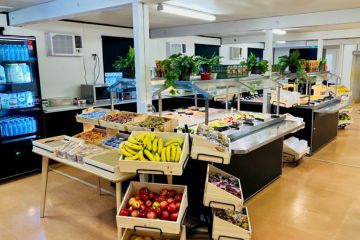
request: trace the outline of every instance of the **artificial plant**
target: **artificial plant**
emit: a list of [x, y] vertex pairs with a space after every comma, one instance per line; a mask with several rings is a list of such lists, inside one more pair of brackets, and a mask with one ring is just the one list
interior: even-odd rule
[[199, 62], [203, 67], [205, 72], [213, 72], [213, 67], [220, 64], [220, 59], [223, 57], [219, 56], [216, 56], [214, 53], [211, 58], [199, 57]]
[[278, 59], [279, 72], [283, 75], [285, 71], [288, 66], [291, 73], [295, 73], [301, 68], [300, 63], [300, 54], [299, 50], [297, 50], [293, 52], [288, 56], [287, 55], [281, 56]]
[[[262, 74], [266, 73], [269, 69], [268, 62], [267, 60], [263, 60], [257, 61], [256, 57], [254, 53], [250, 53], [247, 63], [248, 71], [255, 74]], [[240, 64], [244, 64], [243, 60]]]
[[130, 75], [129, 73], [130, 77], [131, 77], [135, 75], [135, 60], [134, 47], [133, 49], [130, 45], [129, 47], [129, 51], [126, 57], [119, 56], [117, 57], [118, 59], [114, 61], [113, 68], [117, 71], [121, 71], [126, 72], [124, 71], [129, 71]]

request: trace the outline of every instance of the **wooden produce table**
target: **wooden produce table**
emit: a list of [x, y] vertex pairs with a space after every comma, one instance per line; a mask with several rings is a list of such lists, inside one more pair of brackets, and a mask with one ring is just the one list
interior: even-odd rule
[[[110, 177], [106, 174], [102, 174], [101, 171], [97, 171], [93, 169], [87, 168], [85, 164], [70, 161], [70, 160], [60, 158], [55, 156], [55, 154], [35, 146], [33, 148], [33, 152], [42, 156], [42, 170], [41, 193], [41, 200], [40, 217], [44, 219], [45, 213], [46, 193], [47, 189], [49, 160], [50, 159], [55, 161], [89, 173], [93, 174], [98, 177], [105, 179], [111, 182], [115, 183], [116, 187], [115, 191], [116, 193], [116, 209], [119, 209], [122, 199], [122, 188], [121, 186], [122, 182], [127, 180], [136, 176], [136, 174], [128, 173], [122, 173], [117, 177]], [[118, 229], [118, 239], [120, 239], [122, 234], [122, 229]], [[100, 181], [98, 181], [98, 187], [99, 195], [101, 192]]]

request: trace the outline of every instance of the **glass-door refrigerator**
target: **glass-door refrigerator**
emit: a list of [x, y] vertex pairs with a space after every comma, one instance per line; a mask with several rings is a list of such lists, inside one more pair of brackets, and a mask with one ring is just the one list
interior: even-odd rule
[[0, 157], [1, 161], [0, 174], [0, 180], [3, 180], [39, 170], [41, 165], [41, 161], [40, 157], [32, 153], [32, 141], [41, 137], [43, 132], [42, 122], [42, 110], [40, 84], [37, 55], [36, 42], [34, 37], [4, 36], [0, 36]]

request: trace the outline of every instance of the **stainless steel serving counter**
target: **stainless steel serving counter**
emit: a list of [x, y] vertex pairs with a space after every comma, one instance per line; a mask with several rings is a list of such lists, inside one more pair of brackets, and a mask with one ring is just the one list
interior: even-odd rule
[[348, 101], [340, 101], [327, 106], [319, 109], [315, 109], [314, 112], [317, 113], [335, 113], [348, 106], [351, 105], [351, 101], [347, 100]]
[[286, 135], [299, 130], [305, 127], [305, 123], [301, 121], [287, 120], [273, 125], [257, 131], [249, 135], [235, 141], [231, 142], [232, 154], [246, 154], [259, 148], [267, 144], [285, 136]]

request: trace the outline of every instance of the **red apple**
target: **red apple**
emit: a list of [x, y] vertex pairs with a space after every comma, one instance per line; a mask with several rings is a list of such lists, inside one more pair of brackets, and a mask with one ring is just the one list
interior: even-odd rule
[[178, 211], [180, 209], [181, 203], [180, 202], [176, 202], [175, 204]]
[[158, 202], [166, 201], [166, 197], [162, 195], [158, 196], [158, 197], [157, 201], [158, 199], [157, 203]]
[[157, 217], [155, 212], [153, 211], [151, 211], [147, 213], [147, 218], [150, 219], [156, 219]]
[[167, 201], [170, 205], [170, 203], [175, 203], [174, 199], [172, 198], [168, 198]]
[[168, 191], [165, 187], [164, 189], [161, 189], [160, 194], [162, 196], [166, 196]]
[[138, 217], [140, 213], [138, 210], [134, 210], [131, 214], [132, 217]]
[[168, 198], [174, 198], [176, 194], [176, 191], [172, 190], [168, 190], [167, 195]]
[[158, 202], [154, 202], [152, 206], [153, 209], [159, 208], [160, 207], [160, 203]]
[[132, 208], [135, 209], [139, 209], [141, 205], [139, 201], [134, 201], [132, 204]]
[[140, 199], [143, 201], [147, 201], [149, 198], [149, 194], [147, 193], [144, 193], [140, 194]]
[[162, 210], [159, 208], [157, 208], [153, 211], [155, 211], [157, 217], [160, 218], [162, 214]]
[[120, 214], [122, 216], [129, 216], [130, 214], [129, 210], [127, 209], [121, 209]]
[[139, 217], [142, 218], [146, 218], [147, 216], [147, 212], [140, 212]]
[[146, 209], [146, 213], [147, 212], [153, 211], [152, 207], [147, 207]]
[[163, 211], [161, 216], [161, 220], [168, 220], [170, 216], [170, 213], [167, 211]]
[[149, 198], [150, 200], [154, 200], [154, 198], [158, 195], [154, 192], [150, 192], [149, 194]]
[[131, 205], [128, 209], [130, 214], [131, 214], [133, 210], [134, 210], [132, 206]]
[[139, 201], [140, 205], [142, 205], [146, 203], [144, 201], [140, 199]]
[[144, 187], [145, 188], [141, 188], [139, 191], [139, 195], [141, 196], [141, 194], [145, 194], [143, 193], [148, 194], [150, 192], [148, 188]]
[[142, 212], [146, 211], [147, 206], [144, 204], [143, 203], [140, 207], [140, 211]]
[[153, 204], [153, 202], [149, 200], [148, 199], [145, 203], [145, 204], [147, 207], [151, 207]]
[[153, 200], [155, 202], [161, 202], [159, 200], [159, 196], [156, 195]]
[[177, 194], [176, 194], [175, 198], [175, 202], [181, 202], [182, 201], [182, 197], [183, 195], [179, 193]]
[[167, 210], [168, 202], [166, 201], [162, 201], [161, 203], [160, 201], [160, 206], [161, 210], [164, 210], [162, 211]]
[[171, 213], [173, 213], [177, 211], [176, 205], [174, 203], [170, 203], [168, 206], [168, 211]]
[[174, 213], [171, 213], [170, 216], [170, 220], [172, 221], [176, 221], [178, 216], [178, 212]]
[[139, 195], [135, 195], [137, 196], [134, 196], [135, 200], [139, 201], [140, 199]]

